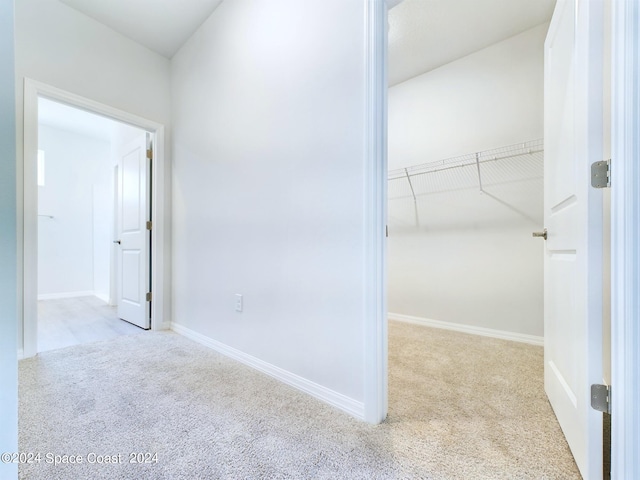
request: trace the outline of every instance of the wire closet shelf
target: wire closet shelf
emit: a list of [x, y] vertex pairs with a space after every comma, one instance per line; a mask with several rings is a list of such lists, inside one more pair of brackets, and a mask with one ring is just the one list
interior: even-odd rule
[[[405, 217], [407, 212], [407, 203], [402, 203], [403, 199], [412, 200], [413, 224], [419, 228], [421, 216], [433, 216], [433, 210], [443, 206], [442, 202], [452, 201], [468, 210], [476, 207], [477, 202], [461, 196], [465, 192], [478, 191], [520, 216], [532, 220], [536, 215], [536, 206], [531, 204], [531, 199], [536, 197], [542, 181], [544, 142], [542, 138], [489, 150], [481, 151], [389, 171], [388, 176], [388, 197], [398, 218]], [[448, 196], [430, 200], [434, 194], [443, 194]], [[533, 210], [529, 214], [523, 210]]]
[[[544, 146], [543, 138], [489, 150], [472, 153], [436, 161], [415, 165], [408, 167], [388, 171], [388, 180], [407, 179], [416, 176], [452, 169], [476, 165], [480, 175], [480, 165], [485, 163], [514, 158], [520, 156], [531, 155], [543, 152]], [[482, 191], [481, 180], [479, 177], [480, 188]]]

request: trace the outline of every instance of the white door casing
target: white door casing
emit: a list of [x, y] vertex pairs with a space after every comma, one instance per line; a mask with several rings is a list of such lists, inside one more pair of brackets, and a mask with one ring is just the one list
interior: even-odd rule
[[602, 145], [602, 31], [603, 19], [601, 2], [558, 0], [545, 44], [545, 111], [544, 115], [545, 145], [544, 214], [548, 237], [545, 243], [545, 389], [580, 471], [585, 479], [602, 478], [602, 414], [590, 408], [590, 384], [602, 383], [602, 193], [590, 186], [590, 163], [601, 159]]
[[165, 159], [164, 149], [165, 145], [164, 126], [154, 121], [141, 117], [29, 78], [24, 78], [24, 140], [18, 153], [18, 169], [23, 170], [23, 206], [18, 210], [22, 218], [22, 227], [19, 231], [18, 242], [22, 244], [23, 254], [18, 265], [19, 277], [22, 276], [18, 294], [23, 308], [18, 310], [19, 327], [23, 332], [20, 356], [25, 358], [36, 355], [37, 351], [37, 186], [36, 175], [38, 135], [38, 97], [41, 96], [108, 117], [153, 133], [155, 165], [152, 173], [153, 221], [154, 228], [151, 233], [154, 247], [151, 256], [153, 274], [151, 287], [154, 293], [152, 306], [153, 330], [160, 330], [169, 328], [168, 306], [165, 302], [165, 292], [170, 291], [170, 280], [166, 271], [170, 262], [170, 252], [167, 245], [167, 221], [170, 209], [165, 197], [165, 179], [169, 174], [169, 166]]
[[118, 239], [117, 264], [118, 280], [117, 284], [118, 296], [118, 317], [145, 329], [150, 328], [150, 310], [146, 295], [149, 291], [149, 270], [150, 232], [146, 227], [147, 221], [151, 218], [149, 196], [150, 161], [147, 157], [147, 133], [141, 133], [138, 137], [124, 145], [118, 156]]
[[386, 418], [388, 409], [388, 361], [387, 294], [387, 253], [386, 249], [387, 199], [387, 58], [388, 41], [387, 28], [388, 23], [387, 6], [384, 0], [366, 1], [366, 16], [365, 20], [367, 40], [366, 59], [367, 84], [366, 91], [366, 140], [367, 148], [365, 166], [365, 227], [366, 231], [364, 248], [365, 294], [365, 313], [364, 331], [365, 353], [363, 358], [364, 372], [364, 420], [370, 423], [380, 423]]
[[640, 58], [637, 51], [640, 40], [640, 4], [635, 0], [609, 0], [612, 11], [612, 150], [611, 182], [612, 204], [612, 342], [611, 346], [612, 358], [612, 479], [636, 479], [640, 478], [640, 346], [640, 239], [638, 233], [640, 225], [640, 164], [638, 160], [640, 149]]

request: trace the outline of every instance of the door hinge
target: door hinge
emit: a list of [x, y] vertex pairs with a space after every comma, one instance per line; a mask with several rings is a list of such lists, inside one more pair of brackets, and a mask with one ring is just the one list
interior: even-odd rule
[[593, 384], [591, 387], [591, 407], [596, 410], [602, 412], [606, 413], [611, 414], [611, 385]]
[[152, 149], [147, 149], [146, 152], [147, 159], [152, 159], [153, 155], [152, 157]]
[[148, 230], [152, 230], [152, 223], [151, 221], [147, 221], [146, 224], [146, 229]]
[[147, 293], [146, 294], [146, 301], [148, 302], [152, 300], [152, 294], [153, 293], [149, 292]]
[[611, 159], [595, 162], [591, 166], [591, 183], [592, 187], [597, 188], [606, 188], [611, 186], [610, 168], [611, 164]]
[[549, 239], [548, 238], [548, 232], [546, 228], [543, 228], [545, 229], [541, 232], [532, 232], [532, 236], [535, 237], [543, 238], [545, 240]]

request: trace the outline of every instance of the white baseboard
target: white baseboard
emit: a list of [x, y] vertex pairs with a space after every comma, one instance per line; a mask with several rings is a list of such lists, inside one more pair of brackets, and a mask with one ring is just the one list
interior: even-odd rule
[[173, 325], [171, 322], [163, 322], [156, 327], [158, 328], [152, 328], [152, 330], [162, 331], [171, 330]]
[[24, 359], [24, 350], [22, 349], [18, 349], [17, 353], [17, 357], [19, 361], [20, 360]]
[[59, 299], [81, 297], [94, 296], [94, 291], [79, 291], [75, 292], [66, 292], [47, 294], [38, 294], [38, 300], [46, 300]]
[[240, 362], [264, 373], [282, 382], [306, 393], [351, 415], [364, 421], [364, 404], [332, 390], [271, 364], [207, 337], [179, 324], [171, 323], [171, 329], [175, 332], [210, 348], [224, 355]]
[[108, 293], [102, 293], [94, 292], [93, 295], [106, 303], [110, 305], [110, 297]]
[[441, 321], [388, 312], [388, 319], [400, 321], [424, 326], [449, 330], [465, 333], [507, 340], [530, 344], [540, 346], [544, 346], [544, 337], [505, 331], [467, 325]]

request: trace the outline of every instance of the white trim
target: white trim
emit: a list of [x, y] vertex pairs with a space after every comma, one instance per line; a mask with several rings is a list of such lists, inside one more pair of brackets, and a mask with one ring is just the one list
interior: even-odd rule
[[45, 294], [38, 294], [37, 299], [40, 300], [46, 300], [61, 299], [81, 297], [94, 296], [99, 296], [95, 295], [94, 291], [78, 291], [76, 292], [65, 292]]
[[386, 308], [386, 283], [387, 279], [386, 254], [387, 168], [387, 7], [384, 0], [368, 0], [365, 7], [366, 81], [365, 153], [364, 164], [365, 195], [364, 202], [365, 223], [364, 254], [364, 356], [363, 360], [365, 420], [371, 423], [380, 423], [386, 418], [388, 406], [388, 361]]
[[640, 369], [640, 300], [638, 295], [640, 268], [640, 240], [638, 234], [640, 230], [640, 136], [640, 83], [638, 49], [640, 42], [640, 6], [636, 0], [618, 0], [611, 2], [612, 14], [612, 161], [611, 171], [612, 217], [611, 299], [612, 311], [611, 321], [612, 443], [612, 479], [640, 479]]
[[395, 7], [401, 3], [402, 3], [403, 0], [386, 0], [387, 5], [389, 10]]
[[108, 304], [110, 304], [110, 298], [108, 294], [104, 293], [98, 293], [94, 291], [79, 291], [75, 292], [66, 292], [43, 294], [38, 294], [37, 298], [38, 301], [43, 300], [51, 300], [73, 298], [92, 296], [94, 296]]
[[17, 352], [17, 358], [18, 360], [22, 360], [22, 359], [26, 357], [24, 357], [24, 353], [23, 349], [18, 349]]
[[110, 299], [109, 294], [105, 293], [101, 293], [93, 292], [93, 296], [94, 296], [106, 303], [106, 304], [111, 305], [110, 303]]
[[442, 321], [394, 313], [389, 312], [388, 316], [389, 320], [394, 320], [429, 327], [488, 337], [524, 343], [539, 346], [544, 346], [544, 337], [481, 327]]
[[156, 328], [152, 328], [152, 330], [159, 331], [167, 330], [171, 330], [172, 328], [173, 323], [169, 321], [166, 321], [157, 325], [156, 324]]
[[153, 184], [152, 196], [153, 210], [152, 215], [153, 229], [151, 233], [153, 245], [151, 262], [153, 274], [152, 279], [153, 300], [152, 305], [152, 330], [161, 330], [169, 327], [169, 321], [165, 306], [165, 297], [169, 292], [169, 280], [165, 275], [165, 269], [170, 263], [165, 218], [171, 212], [165, 202], [165, 179], [169, 173], [165, 152], [164, 125], [37, 81], [25, 77], [24, 82], [24, 151], [22, 160], [24, 171], [24, 205], [23, 209], [24, 229], [22, 268], [23, 272], [23, 347], [25, 358], [37, 354], [37, 185], [38, 105], [38, 97], [41, 96], [114, 119], [152, 132], [155, 136], [155, 157], [152, 180]]
[[[586, 202], [585, 224], [576, 231], [584, 232], [577, 245], [577, 259], [584, 253], [586, 262], [577, 273], [582, 278], [578, 288], [583, 290], [580, 294], [580, 303], [575, 307], [580, 312], [585, 311], [586, 329], [580, 333], [585, 335], [586, 344], [581, 349], [585, 365], [579, 369], [578, 388], [574, 393], [577, 399], [579, 418], [586, 422], [580, 443], [585, 443], [586, 448], [583, 453], [574, 452], [574, 456], [584, 478], [601, 478], [603, 470], [603, 415], [590, 407], [590, 385], [599, 383], [603, 375], [603, 218], [603, 195], [601, 189], [592, 188], [590, 182], [590, 167], [592, 163], [602, 160], [604, 131], [603, 112], [604, 8], [603, 1], [577, 1], [574, 73], [576, 86], [574, 112], [576, 125], [574, 142], [578, 141], [574, 153], [580, 160], [580, 168], [574, 173], [574, 180], [578, 182], [576, 194], [580, 200]], [[586, 458], [579, 457], [586, 453]]]
[[223, 355], [233, 359], [270, 376], [284, 383], [308, 394], [345, 412], [359, 419], [364, 419], [364, 404], [339, 393], [271, 364], [196, 332], [180, 324], [172, 323], [171, 329], [181, 335], [214, 350]]

